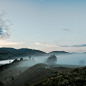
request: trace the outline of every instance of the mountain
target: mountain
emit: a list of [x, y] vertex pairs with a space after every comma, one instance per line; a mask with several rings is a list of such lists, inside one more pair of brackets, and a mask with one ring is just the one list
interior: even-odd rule
[[69, 52], [61, 51], [53, 51], [47, 54], [53, 55], [52, 54], [56, 55], [59, 54], [69, 54]]
[[15, 57], [19, 57], [32, 55], [36, 55], [37, 56], [47, 54], [45, 52], [38, 50], [31, 49], [25, 48], [18, 49], [10, 48], [0, 48], [0, 60], [9, 59], [11, 59]]
[[68, 52], [62, 51], [53, 51], [49, 53], [46, 53], [42, 51], [33, 49], [24, 48], [18, 49], [12, 48], [8, 48], [2, 47], [4, 48], [0, 48], [0, 60], [11, 59], [13, 59], [14, 57], [14, 59], [18, 57], [29, 56], [29, 55], [33, 56], [31, 55], [36, 56], [48, 55], [52, 55], [63, 54], [70, 54]]
[[[18, 49], [18, 54], [20, 56], [22, 55], [22, 56], [27, 56], [27, 55], [36, 55], [37, 54], [37, 55], [42, 55], [47, 53], [44, 52], [39, 50], [29, 49], [28, 48], [21, 48], [21, 49]], [[39, 53], [39, 54], [38, 54]]]
[[0, 60], [4, 60], [10, 58], [14, 56], [13, 53], [12, 53], [7, 50], [1, 48], [0, 51]]

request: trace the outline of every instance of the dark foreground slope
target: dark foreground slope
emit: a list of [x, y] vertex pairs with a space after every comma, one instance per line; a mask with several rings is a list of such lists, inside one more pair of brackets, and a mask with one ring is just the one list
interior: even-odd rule
[[29, 68], [25, 71], [23, 72], [18, 76], [11, 80], [4, 83], [4, 86], [84, 86], [86, 85], [85, 81], [86, 83], [86, 78], [85, 80], [86, 74], [86, 67], [76, 68], [67, 68], [67, 66], [65, 67], [61, 65], [61, 67], [57, 65], [51, 65], [51, 66], [44, 64], [40, 63], [42, 64], [38, 64], [33, 66]]
[[54, 76], [47, 78], [44, 80], [37, 83], [31, 86], [86, 86], [86, 67], [82, 67], [80, 68], [71, 69], [70, 71], [62, 71], [55, 73], [54, 72]]
[[[0, 69], [1, 69], [0, 74], [0, 86], [86, 86], [86, 82], [85, 84], [86, 80], [85, 78], [86, 76], [86, 67], [82, 67], [78, 65], [60, 65], [62, 64], [49, 65], [41, 63], [40, 64], [36, 64], [34, 60], [22, 60], [18, 61], [16, 59], [13, 63], [1, 66]], [[34, 63], [37, 65], [31, 66], [26, 65], [28, 64], [32, 64], [30, 63]]]
[[65, 70], [69, 71], [67, 70], [70, 70], [70, 68], [66, 68], [56, 67], [49, 67], [48, 65], [44, 64], [36, 64], [38, 65], [34, 65], [34, 66], [29, 68], [24, 72], [20, 74], [17, 78], [14, 78], [14, 80], [9, 81], [4, 84], [4, 86], [31, 86], [33, 84], [43, 80], [49, 77], [50, 77], [55, 73], [59, 71]]

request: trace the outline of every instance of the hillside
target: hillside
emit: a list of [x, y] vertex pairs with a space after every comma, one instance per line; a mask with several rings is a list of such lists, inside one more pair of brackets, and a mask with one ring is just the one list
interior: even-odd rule
[[[20, 67], [18, 71], [18, 66], [17, 69], [15, 68], [13, 68], [13, 69], [2, 72], [1, 74], [4, 73], [4, 74], [3, 76], [2, 74], [2, 78], [4, 77], [5, 79], [5, 75], [7, 78], [4, 82], [4, 79], [2, 81], [4, 84], [4, 86], [67, 86], [65, 85], [70, 86], [85, 86], [86, 84], [86, 79], [85, 81], [86, 73], [85, 75], [86, 71], [86, 67], [84, 67], [75, 68], [77, 67], [78, 67], [77, 64], [76, 67], [75, 66], [75, 65], [52, 65], [41, 64], [37, 64], [33, 66], [25, 70], [24, 68], [22, 69], [26, 71], [21, 72], [23, 73], [18, 73], [19, 75], [16, 74], [16, 70], [17, 70], [17, 72], [21, 70], [21, 69]], [[10, 75], [11, 76], [12, 74], [13, 79], [9, 77]], [[11, 75], [10, 74], [8, 75], [8, 74], [11, 70]], [[7, 73], [6, 75], [5, 72]]]
[[46, 53], [42, 51], [38, 50], [31, 49], [25, 48], [18, 49], [10, 48], [0, 48], [0, 60], [11, 59], [18, 57], [29, 56], [29, 55], [33, 56], [31, 55], [36, 56], [49, 55], [56, 54], [54, 55], [61, 54], [70, 54], [68, 52], [62, 51], [53, 51], [49, 53]]
[[54, 75], [50, 77], [45, 79], [45, 80], [39, 82], [31, 86], [86, 86], [86, 67], [80, 67], [82, 68], [78, 68], [72, 69], [68, 71], [61, 71], [57, 73], [54, 73]]
[[16, 57], [20, 57], [32, 55], [38, 55], [36, 56], [47, 54], [44, 52], [39, 50], [35, 50], [26, 48], [17, 49], [11, 48], [0, 48], [0, 60], [11, 59]]
[[12, 82], [12, 80], [8, 82], [5, 83], [5, 86], [12, 86], [14, 82], [14, 86], [30, 86], [34, 83], [38, 82], [48, 77], [51, 77], [55, 72], [64, 70], [68, 70], [71, 68], [63, 68], [55, 67], [47, 68], [48, 65], [44, 64], [37, 64], [29, 68], [18, 76], [17, 78], [13, 77], [15, 78]]
[[14, 56], [14, 54], [5, 49], [0, 49], [0, 60], [8, 59], [9, 57], [9, 59]]

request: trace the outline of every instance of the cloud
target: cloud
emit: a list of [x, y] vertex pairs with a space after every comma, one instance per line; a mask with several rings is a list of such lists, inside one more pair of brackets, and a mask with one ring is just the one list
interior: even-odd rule
[[[6, 13], [2, 10], [2, 12], [0, 14], [0, 40], [9, 38], [10, 36], [9, 28], [10, 30], [10, 25], [11, 25], [13, 24], [9, 21], [11, 20], [6, 19], [8, 20], [4, 20], [3, 17], [4, 17]], [[8, 23], [9, 23], [9, 25], [5, 24]]]
[[34, 44], [38, 45], [50, 47], [60, 47], [57, 45], [45, 43], [41, 43], [37, 42]]
[[77, 36], [79, 34], [74, 34], [72, 35]]
[[37, 42], [34, 44], [38, 45], [42, 44]]
[[50, 44], [45, 44], [45, 46], [54, 47], [60, 47], [58, 45]]
[[67, 45], [63, 45], [65, 46], [60, 46], [63, 47], [70, 47]]
[[83, 51], [81, 52], [85, 51], [86, 51], [86, 50], [80, 50], [82, 49], [78, 50], [79, 51]]
[[69, 45], [59, 46], [62, 47], [86, 47], [86, 44], [81, 44], [83, 45], [77, 45], [67, 46]]
[[71, 31], [68, 29], [61, 29], [65, 31]]
[[0, 46], [7, 45], [15, 45], [22, 44], [22, 42], [9, 42], [3, 41], [1, 40], [0, 42]]
[[74, 45], [70, 47], [85, 47], [86, 45], [86, 44], [81, 44], [83, 45]]

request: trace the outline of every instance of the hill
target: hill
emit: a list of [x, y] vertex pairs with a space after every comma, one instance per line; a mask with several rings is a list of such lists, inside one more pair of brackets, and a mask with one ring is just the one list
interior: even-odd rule
[[44, 80], [37, 83], [31, 86], [86, 86], [86, 67], [80, 67], [82, 68], [78, 68], [72, 69], [68, 71], [61, 71], [57, 73], [53, 73], [55, 74], [51, 77], [47, 78]]
[[14, 54], [5, 49], [1, 48], [0, 51], [0, 60], [4, 60], [9, 58], [9, 59], [14, 56]]
[[[19, 75], [15, 76], [16, 75], [16, 68], [15, 70], [13, 69], [10, 70], [11, 72], [12, 70], [11, 74], [15, 74], [15, 75], [12, 75], [13, 76], [13, 80], [12, 78], [9, 78], [9, 76], [12, 76], [9, 74], [10, 75], [6, 74], [5, 73], [5, 72], [7, 73], [10, 71], [8, 70], [9, 71], [4, 71], [3, 73], [6, 75], [3, 75], [4, 77], [7, 76], [8, 78], [6, 80], [4, 83], [4, 86], [67, 86], [65, 85], [70, 86], [85, 86], [86, 84], [85, 77], [86, 77], [85, 73], [86, 71], [86, 67], [83, 67], [75, 68], [79, 66], [75, 65], [50, 65], [39, 63], [41, 64], [37, 64], [27, 69], [21, 73]], [[3, 82], [4, 79], [1, 81]], [[20, 70], [19, 68], [18, 72]]]
[[12, 80], [8, 82], [5, 83], [5, 86], [12, 86], [14, 83], [14, 86], [31, 86], [32, 84], [42, 80], [48, 77], [50, 77], [58, 70], [59, 71], [64, 70], [68, 70], [71, 68], [66, 68], [62, 69], [57, 67], [45, 68], [49, 65], [43, 64], [37, 64], [29, 68], [25, 71], [19, 75], [19, 76], [12, 81]]
[[20, 57], [32, 55], [38, 55], [36, 56], [42, 55], [47, 53], [44, 52], [39, 50], [35, 50], [26, 48], [17, 49], [11, 48], [0, 48], [0, 60], [11, 59], [16, 57]]
[[52, 55], [65, 54], [69, 54], [69, 52], [61, 51], [53, 51], [49, 53], [46, 53], [42, 51], [33, 49], [23, 48], [19, 49], [11, 48], [7, 48], [3, 47], [5, 48], [0, 48], [0, 60], [13, 59], [14, 57], [14, 59], [18, 57], [22, 57], [31, 55], [32, 56], [37, 56], [48, 55]]
[[61, 54], [69, 54], [69, 52], [61, 51], [53, 51], [47, 54], [53, 55], [52, 54], [56, 55]]

